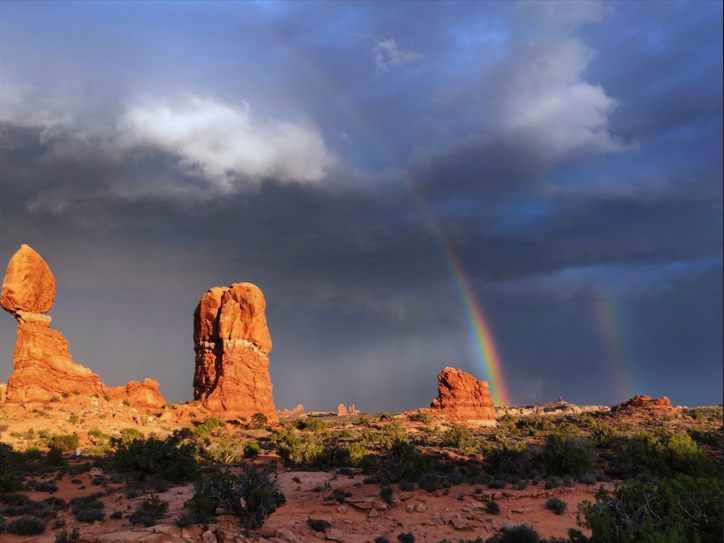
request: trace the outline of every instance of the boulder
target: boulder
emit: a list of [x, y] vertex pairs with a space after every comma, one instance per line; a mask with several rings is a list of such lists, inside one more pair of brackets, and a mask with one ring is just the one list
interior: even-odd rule
[[0, 305], [8, 312], [15, 314], [19, 311], [34, 313], [48, 313], [54, 304], [55, 286], [55, 279], [49, 267], [39, 254], [27, 245], [23, 244], [19, 250], [12, 257], [8, 265], [0, 293]]
[[273, 421], [278, 421], [272, 395], [272, 386], [268, 370], [269, 360], [268, 354], [273, 348], [265, 316], [266, 303], [260, 289], [251, 283], [237, 283], [228, 287], [214, 287], [203, 295], [194, 313], [194, 337], [196, 357], [196, 365], [194, 381], [194, 398], [212, 412], [229, 411], [248, 417], [258, 412], [263, 413]]
[[473, 422], [483, 425], [495, 425], [495, 406], [489, 391], [487, 382], [478, 380], [471, 375], [458, 369], [448, 367], [443, 370], [438, 377], [438, 396], [431, 404], [429, 412], [434, 415], [443, 415], [452, 420], [456, 420]]

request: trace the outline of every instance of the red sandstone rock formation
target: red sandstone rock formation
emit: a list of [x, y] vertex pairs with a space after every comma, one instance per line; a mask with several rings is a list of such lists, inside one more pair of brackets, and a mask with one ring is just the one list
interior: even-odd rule
[[302, 404], [298, 404], [292, 411], [285, 409], [283, 411], [279, 411], [276, 413], [280, 416], [301, 415], [304, 415], [304, 409]]
[[272, 346], [265, 316], [265, 300], [260, 289], [251, 283], [236, 283], [228, 287], [214, 287], [203, 295], [194, 313], [194, 335], [196, 358], [196, 365], [194, 381], [194, 398], [202, 403], [208, 410], [238, 412], [240, 416], [250, 416], [260, 411], [273, 420], [278, 420], [272, 396], [272, 386], [268, 370], [269, 360], [268, 355]]
[[431, 404], [429, 413], [443, 415], [452, 420], [468, 421], [491, 425], [495, 425], [495, 412], [494, 403], [488, 389], [488, 383], [484, 381], [479, 381], [469, 374], [455, 368], [445, 368], [438, 377], [439, 384], [438, 389], [438, 396]]
[[638, 408], [652, 407], [663, 408], [671, 408], [670, 400], [665, 396], [659, 399], [652, 399], [651, 397], [643, 395], [635, 395], [632, 399], [621, 405], [624, 407], [628, 406]]
[[5, 310], [14, 315], [19, 324], [13, 360], [15, 368], [8, 381], [5, 399], [10, 403], [50, 401], [54, 396], [75, 391], [114, 398], [129, 398], [134, 404], [152, 407], [163, 407], [166, 403], [158, 389], [158, 383], [149, 379], [142, 383], [132, 382], [125, 387], [108, 388], [102, 383], [97, 374], [74, 362], [68, 348], [68, 343], [59, 332], [48, 328], [52, 318], [43, 314], [52, 308], [55, 294], [55, 280], [46, 262], [30, 246], [22, 245], [20, 250], [10, 259], [0, 296], [0, 304]]
[[345, 405], [343, 404], [339, 404], [337, 411], [337, 415], [340, 416], [348, 415], [349, 414]]

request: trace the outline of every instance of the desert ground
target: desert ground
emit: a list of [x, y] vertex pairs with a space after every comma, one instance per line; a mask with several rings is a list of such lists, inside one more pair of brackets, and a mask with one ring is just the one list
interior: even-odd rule
[[[269, 424], [260, 416], [253, 420], [224, 419], [194, 403], [168, 407], [175, 420], [166, 422], [162, 411], [143, 410], [95, 396], [69, 394], [38, 408], [7, 405], [0, 409], [1, 475], [0, 514], [6, 527], [21, 517], [34, 517], [44, 524], [39, 535], [0, 534], [1, 541], [173, 542], [272, 543], [324, 540], [343, 542], [366, 542], [380, 539], [427, 542], [487, 539], [525, 523], [545, 538], [566, 538], [571, 528], [592, 535], [579, 513], [583, 501], [593, 502], [601, 487], [610, 492], [625, 481], [657, 481], [670, 469], [681, 471], [680, 462], [688, 464], [692, 476], [721, 476], [722, 406], [692, 408], [620, 406], [609, 411], [582, 413], [566, 402], [552, 402], [551, 415], [512, 416], [499, 409], [498, 427], [466, 425], [421, 413], [281, 415], [279, 423]], [[196, 483], [217, 474], [243, 475], [250, 465], [266, 472], [284, 499], [254, 528], [244, 527], [244, 520], [219, 504], [206, 519], [191, 504], [195, 494], [215, 492]], [[690, 449], [660, 449], [663, 462], [647, 462], [631, 447], [649, 436], [680, 437]], [[573, 461], [593, 462], [581, 471], [534, 461], [554, 438], [573, 447], [567, 451]], [[550, 499], [563, 501], [557, 512]], [[62, 450], [58, 457], [48, 452]]]

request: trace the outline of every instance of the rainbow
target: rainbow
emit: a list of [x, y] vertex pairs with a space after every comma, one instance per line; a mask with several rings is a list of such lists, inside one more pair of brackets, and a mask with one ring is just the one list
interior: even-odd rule
[[[476, 297], [473, 287], [461, 261], [431, 209], [411, 182], [405, 178], [404, 183], [418, 205], [427, 224], [440, 248], [446, 264], [466, 311], [476, 350], [478, 368], [488, 379], [491, 395], [497, 406], [511, 405], [504, 378], [502, 364], [490, 329], [481, 306]], [[281, 35], [270, 29], [268, 35], [313, 78], [319, 87], [337, 103], [347, 117], [351, 117], [355, 124], [362, 129], [369, 140], [394, 169], [397, 161], [385, 142], [367, 121], [364, 115], [337, 87], [319, 68], [302, 55]]]
[[604, 342], [610, 365], [613, 370], [614, 386], [618, 396], [617, 401], [624, 401], [633, 397], [636, 387], [628, 367], [623, 336], [619, 324], [620, 320], [614, 297], [604, 291], [603, 287], [597, 285], [593, 290], [593, 302], [592, 307], [594, 318], [599, 332]]

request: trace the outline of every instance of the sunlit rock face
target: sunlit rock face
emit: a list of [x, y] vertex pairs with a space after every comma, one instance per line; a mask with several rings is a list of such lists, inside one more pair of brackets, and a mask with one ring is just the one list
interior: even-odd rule
[[97, 375], [84, 366], [74, 363], [66, 340], [61, 333], [49, 327], [52, 318], [44, 314], [53, 307], [55, 291], [55, 279], [49, 267], [39, 254], [27, 245], [22, 245], [9, 262], [0, 295], [0, 305], [18, 320], [17, 338], [13, 359], [13, 371], [9, 378], [5, 395], [7, 403], [36, 402], [49, 402], [55, 396], [77, 392], [84, 394], [96, 394], [116, 399], [127, 398], [135, 405], [153, 407], [164, 407], [166, 403], [158, 388], [158, 383], [149, 379], [140, 383], [133, 381], [126, 386], [116, 387], [106, 387]]
[[228, 287], [213, 287], [203, 295], [194, 313], [194, 337], [196, 357], [194, 384], [194, 398], [208, 409], [214, 411], [231, 411], [247, 417], [262, 412], [272, 420], [278, 419], [272, 396], [272, 386], [268, 370], [269, 360], [268, 353], [273, 349], [265, 315], [266, 302], [260, 288], [250, 283], [237, 283]]
[[446, 368], [438, 375], [438, 397], [431, 402], [430, 413], [444, 415], [449, 419], [495, 425], [495, 409], [493, 400], [489, 391], [487, 382], [478, 380], [470, 374], [454, 368]]

